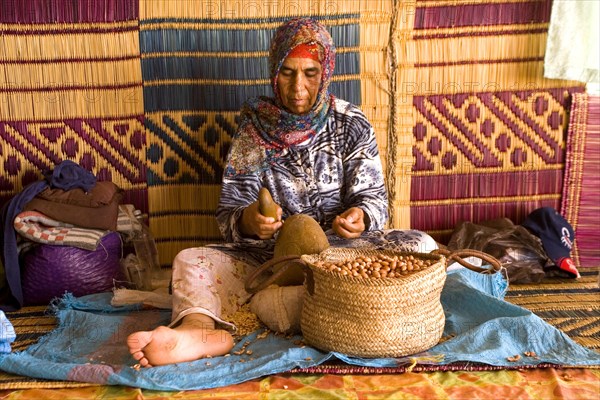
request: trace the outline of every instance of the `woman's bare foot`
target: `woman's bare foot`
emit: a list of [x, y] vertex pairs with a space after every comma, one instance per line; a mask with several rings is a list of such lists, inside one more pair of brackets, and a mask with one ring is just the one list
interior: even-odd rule
[[226, 330], [215, 329], [214, 322], [210, 317], [200, 314], [192, 314], [183, 318], [181, 324], [174, 328], [160, 326], [151, 331], [139, 331], [128, 336], [127, 343], [130, 352], [142, 367], [147, 367], [192, 361], [208, 356], [217, 356], [225, 354], [230, 351], [233, 346], [233, 338]]

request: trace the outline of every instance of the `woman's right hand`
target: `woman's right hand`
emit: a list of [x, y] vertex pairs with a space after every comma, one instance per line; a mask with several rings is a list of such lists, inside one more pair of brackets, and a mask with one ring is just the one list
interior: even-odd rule
[[282, 209], [278, 205], [277, 214], [277, 219], [263, 216], [259, 211], [259, 204], [257, 200], [244, 209], [240, 222], [240, 230], [243, 236], [248, 237], [256, 236], [261, 239], [271, 239], [277, 231], [282, 227], [281, 216], [282, 218]]

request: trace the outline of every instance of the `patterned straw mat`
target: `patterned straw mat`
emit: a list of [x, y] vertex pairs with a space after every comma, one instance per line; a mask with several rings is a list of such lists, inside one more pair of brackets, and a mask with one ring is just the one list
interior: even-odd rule
[[576, 235], [572, 255], [576, 265], [583, 267], [600, 265], [600, 231], [598, 227], [600, 223], [600, 209], [598, 205], [600, 194], [600, 96], [594, 96], [584, 93], [573, 95], [567, 142], [566, 163], [561, 212], [574, 228]]
[[[600, 351], [600, 290], [598, 286], [599, 267], [583, 269], [581, 280], [573, 280], [553, 278], [546, 280], [540, 284], [512, 285], [506, 297], [509, 302], [527, 308], [568, 335], [581, 345]], [[32, 344], [55, 327], [55, 318], [46, 313], [45, 307], [28, 307], [7, 314], [17, 333], [17, 339], [13, 345], [13, 351], [22, 351]], [[0, 389], [67, 388], [93, 386], [87, 383], [63, 381], [53, 381], [14, 375], [0, 372]], [[408, 367], [382, 368], [362, 367], [337, 363], [329, 363], [318, 366], [290, 371], [296, 373], [321, 374], [390, 374], [407, 372]], [[448, 365], [417, 365], [409, 370], [414, 372], [453, 371], [494, 371], [508, 368], [470, 363], [457, 363]], [[534, 368], [556, 367], [556, 365], [542, 364]]]
[[250, 96], [271, 94], [267, 63], [268, 46], [276, 26], [291, 16], [312, 16], [322, 21], [330, 31], [339, 51], [331, 89], [334, 94], [360, 106], [374, 126], [382, 157], [390, 198], [390, 227], [421, 229], [444, 243], [458, 222], [507, 217], [517, 223], [537, 206], [560, 206], [565, 158], [565, 135], [572, 96], [584, 89], [579, 82], [543, 79], [543, 60], [552, 0], [424, 1], [367, 1], [297, 0], [293, 1], [115, 0], [28, 1], [35, 14], [19, 0], [3, 0], [0, 19], [4, 50], [0, 55], [0, 116], [0, 161], [5, 167], [0, 176], [0, 204], [40, 177], [41, 171], [64, 159], [72, 159], [126, 190], [126, 201], [149, 213], [151, 229], [157, 241], [162, 266], [168, 266], [181, 249], [222, 240], [214, 216], [226, 152], [237, 127], [241, 103]]
[[139, 28], [136, 0], [107, 0], [99, 3], [107, 9], [94, 9], [84, 2], [79, 5], [71, 1], [33, 2], [3, 1], [0, 5], [0, 36], [3, 49], [0, 53], [0, 159], [4, 168], [0, 174], [0, 204], [20, 192], [23, 187], [42, 178], [42, 173], [66, 158], [95, 173], [100, 181], [112, 181], [124, 190], [124, 202], [134, 204], [142, 210], [147, 210], [147, 189], [145, 164], [146, 132], [143, 123], [142, 80], [138, 42]]
[[454, 227], [461, 221], [482, 221], [504, 216], [519, 224], [530, 211], [542, 206], [560, 207], [565, 156], [565, 141], [569, 119], [568, 115], [573, 94], [584, 90], [580, 83], [546, 79], [543, 75], [544, 52], [552, 1], [416, 2], [415, 19], [399, 27], [399, 52], [404, 46], [409, 49], [403, 54], [397, 96], [397, 112], [411, 117], [395, 126], [399, 143], [412, 142], [412, 150], [404, 167], [396, 165], [396, 175], [388, 183], [394, 204], [392, 218], [409, 218], [411, 227], [426, 231], [443, 244], [449, 238]]

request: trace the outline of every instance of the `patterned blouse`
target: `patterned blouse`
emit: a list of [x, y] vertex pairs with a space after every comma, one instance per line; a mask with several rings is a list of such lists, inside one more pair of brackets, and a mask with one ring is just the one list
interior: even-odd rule
[[263, 186], [269, 190], [275, 202], [283, 208], [283, 219], [301, 213], [311, 216], [326, 230], [330, 229], [335, 217], [351, 207], [360, 207], [365, 213], [366, 230], [382, 230], [388, 218], [388, 204], [381, 163], [373, 128], [359, 108], [343, 100], [335, 98], [325, 126], [318, 134], [302, 144], [286, 149], [270, 168], [256, 173], [240, 174], [223, 178], [221, 195], [216, 214], [220, 230], [226, 242], [239, 242], [245, 240], [239, 232], [238, 221], [241, 217], [243, 209], [257, 200], [259, 189]]

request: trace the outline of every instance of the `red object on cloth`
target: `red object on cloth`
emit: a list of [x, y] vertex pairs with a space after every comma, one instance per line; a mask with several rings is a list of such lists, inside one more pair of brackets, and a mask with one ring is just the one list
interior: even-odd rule
[[562, 270], [567, 272], [577, 278], [580, 278], [580, 275], [572, 259], [568, 257], [564, 257], [564, 258], [559, 259], [556, 263], [558, 267]]

